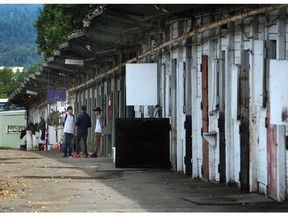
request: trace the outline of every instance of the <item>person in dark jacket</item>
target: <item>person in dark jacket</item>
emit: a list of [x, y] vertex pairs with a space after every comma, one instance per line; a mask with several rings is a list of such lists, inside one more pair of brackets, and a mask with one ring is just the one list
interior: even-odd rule
[[81, 113], [77, 116], [75, 125], [77, 129], [76, 148], [76, 155], [74, 155], [74, 157], [79, 158], [80, 156], [79, 151], [80, 153], [80, 143], [81, 139], [83, 140], [84, 152], [84, 157], [88, 157], [87, 144], [88, 128], [91, 127], [91, 117], [87, 114], [85, 105], [82, 105], [81, 108]]

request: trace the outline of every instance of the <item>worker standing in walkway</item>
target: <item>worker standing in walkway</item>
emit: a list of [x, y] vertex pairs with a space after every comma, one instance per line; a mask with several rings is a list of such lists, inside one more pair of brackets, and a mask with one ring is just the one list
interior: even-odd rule
[[91, 157], [97, 157], [98, 151], [100, 146], [102, 134], [102, 130], [104, 127], [104, 118], [102, 113], [100, 107], [96, 107], [98, 108], [94, 108], [93, 111], [95, 111], [96, 118], [95, 133], [95, 137], [94, 141], [95, 147], [93, 154], [92, 153]]
[[77, 129], [76, 148], [76, 153], [74, 156], [75, 158], [79, 158], [80, 156], [79, 151], [80, 153], [80, 141], [83, 140], [84, 152], [84, 157], [88, 158], [87, 144], [88, 128], [90, 128], [92, 124], [91, 123], [91, 117], [87, 114], [85, 105], [82, 105], [81, 108], [81, 113], [77, 116], [75, 126], [76, 124]]
[[[62, 119], [64, 128], [64, 151], [63, 149], [64, 154], [63, 157], [72, 157], [72, 152], [73, 148], [72, 144], [74, 136], [74, 135], [76, 132], [75, 121], [75, 117], [73, 113], [73, 109], [72, 106], [68, 106], [67, 109], [67, 113], [64, 114], [59, 117]], [[67, 152], [69, 153], [67, 156]]]

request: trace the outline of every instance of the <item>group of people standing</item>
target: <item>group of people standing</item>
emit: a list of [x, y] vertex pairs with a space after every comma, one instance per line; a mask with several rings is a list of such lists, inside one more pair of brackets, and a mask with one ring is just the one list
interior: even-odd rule
[[[87, 109], [85, 105], [81, 105], [81, 113], [77, 117], [73, 115], [73, 110], [72, 106], [68, 106], [65, 114], [58, 116], [62, 119], [64, 126], [64, 146], [63, 150], [64, 154], [63, 157], [71, 157], [80, 158], [80, 142], [83, 142], [84, 151], [83, 153], [84, 157], [97, 157], [100, 145], [102, 133], [102, 130], [104, 126], [104, 118], [99, 107], [92, 109], [95, 113], [96, 117], [95, 134], [94, 145], [94, 149], [93, 154], [89, 156], [87, 148], [87, 142], [88, 130], [92, 125], [91, 121], [91, 117], [87, 113]], [[73, 141], [76, 134], [76, 153], [72, 156], [73, 150]]]

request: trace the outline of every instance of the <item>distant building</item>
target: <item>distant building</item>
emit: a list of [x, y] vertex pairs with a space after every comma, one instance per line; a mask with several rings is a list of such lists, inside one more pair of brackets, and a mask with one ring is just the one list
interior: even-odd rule
[[24, 68], [25, 67], [18, 67], [20, 66], [12, 67], [7, 67], [1, 66], [0, 69], [1, 70], [5, 69], [3, 68], [8, 68], [12, 69], [13, 73], [16, 73], [18, 71], [19, 72], [23, 72]]
[[20, 139], [20, 134], [23, 129], [25, 129], [26, 125], [26, 111], [24, 110], [17, 110], [13, 111], [8, 111], [0, 112], [0, 147], [1, 147], [19, 148], [21, 143], [22, 145], [25, 141]]
[[9, 109], [9, 106], [8, 99], [0, 99], [0, 111], [5, 111]]

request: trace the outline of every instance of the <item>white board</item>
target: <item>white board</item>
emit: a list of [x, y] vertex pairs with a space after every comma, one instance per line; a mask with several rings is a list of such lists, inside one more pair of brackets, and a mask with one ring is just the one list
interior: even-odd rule
[[272, 59], [274, 60], [270, 60], [270, 67], [269, 82], [270, 109], [271, 113], [270, 120], [271, 124], [282, 125], [286, 125], [287, 121], [288, 123], [288, 118], [284, 117], [288, 114], [288, 87], [287, 83], [288, 79], [288, 60], [276, 60]]
[[126, 105], [151, 105], [155, 106], [157, 103], [157, 63], [138, 63], [136, 64], [126, 64]]

